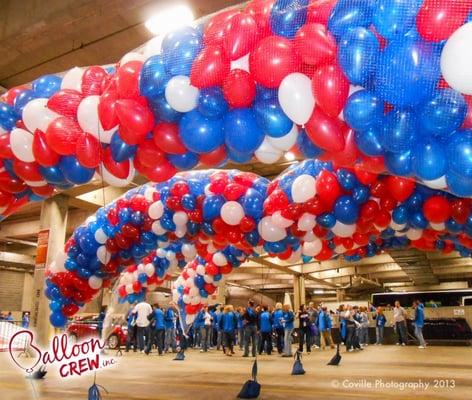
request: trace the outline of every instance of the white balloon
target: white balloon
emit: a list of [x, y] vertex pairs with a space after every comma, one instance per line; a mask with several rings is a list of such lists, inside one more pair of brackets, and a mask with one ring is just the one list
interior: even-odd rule
[[205, 275], [205, 266], [200, 264], [199, 264], [196, 269], [197, 274], [203, 276]]
[[96, 241], [101, 244], [105, 244], [108, 238], [108, 237], [105, 233], [102, 228], [98, 228], [94, 235]]
[[148, 277], [151, 277], [155, 272], [155, 268], [153, 264], [151, 263], [149, 263], [144, 266], [144, 271]]
[[204, 275], [204, 279], [206, 283], [213, 283], [214, 281], [213, 277], [210, 275]]
[[125, 287], [126, 293], [129, 294], [133, 293], [134, 291], [132, 284], [127, 284]]
[[441, 54], [441, 71], [444, 78], [449, 85], [454, 89], [466, 95], [472, 95], [472, 53], [471, 49], [472, 37], [472, 22], [469, 22], [456, 30], [449, 38], [446, 42]]
[[301, 73], [293, 73], [286, 76], [281, 83], [278, 92], [278, 97], [281, 107], [287, 116], [294, 122], [299, 125], [303, 125], [308, 122], [313, 112], [315, 105], [315, 98], [313, 94], [311, 81], [309, 77]]
[[430, 223], [431, 228], [437, 231], [440, 231], [445, 230], [445, 224], [443, 223]]
[[354, 224], [350, 225], [344, 224], [338, 221], [337, 221], [335, 225], [331, 229], [331, 230], [336, 236], [343, 237], [350, 237], [355, 233], [356, 229], [356, 225]]
[[261, 237], [265, 240], [269, 242], [276, 242], [281, 240], [286, 237], [286, 230], [277, 226], [273, 224], [270, 216], [265, 216], [267, 217], [262, 218], [258, 225], [258, 231]]
[[195, 258], [196, 254], [196, 250], [194, 245], [185, 243], [187, 244], [185, 244], [182, 245], [182, 253], [187, 260], [191, 260], [191, 259]]
[[107, 248], [103, 245], [97, 249], [96, 255], [99, 260], [102, 264], [106, 264], [111, 260], [111, 256], [110, 252], [108, 252]]
[[11, 149], [14, 155], [20, 160], [24, 162], [34, 162], [35, 160], [32, 150], [33, 139], [33, 135], [29, 132], [23, 129], [19, 128], [15, 128], [11, 131], [10, 138], [10, 143]]
[[314, 234], [312, 230], [310, 230], [302, 237], [303, 241], [310, 242], [314, 241], [316, 239], [316, 235]]
[[120, 65], [123, 65], [131, 61], [142, 61], [142, 62], [146, 61], [147, 57], [144, 56], [146, 55], [136, 52], [129, 52], [123, 56], [120, 61]]
[[75, 67], [71, 69], [64, 75], [64, 76], [61, 83], [61, 89], [72, 89], [77, 91], [82, 92], [81, 86], [82, 84], [82, 78], [85, 71], [83, 68]]
[[423, 180], [423, 183], [427, 186], [434, 189], [443, 189], [447, 188], [447, 184], [445, 175], [443, 176], [438, 178], [434, 180]]
[[195, 286], [191, 288], [190, 287], [189, 294], [192, 298], [194, 298], [199, 295], [199, 288]]
[[80, 103], [77, 112], [77, 119], [79, 124], [83, 131], [89, 133], [95, 137], [100, 141], [104, 143], [110, 143], [112, 136], [117, 129], [117, 126], [109, 130], [104, 129], [100, 121], [98, 113], [98, 107], [100, 99], [100, 96], [96, 95], [92, 95], [84, 98]]
[[153, 38], [146, 43], [144, 47], [144, 54], [146, 58], [146, 59], [151, 57], [152, 56], [161, 54], [162, 50], [161, 50], [163, 38], [164, 38], [164, 35], [158, 35]]
[[52, 272], [56, 273], [61, 272], [66, 272], [65, 266], [65, 262], [68, 258], [67, 254], [62, 251], [59, 251], [56, 255], [53, 262], [50, 265], [48, 269]]
[[155, 220], [160, 219], [163, 214], [164, 210], [164, 206], [161, 200], [158, 200], [150, 205], [148, 212], [149, 217]]
[[240, 69], [245, 71], [250, 72], [249, 61], [249, 57], [250, 53], [249, 53], [244, 56], [236, 60], [232, 61], [231, 62], [231, 67], [230, 65], [231, 70], [236, 69]]
[[42, 131], [42, 132], [46, 132], [50, 122], [60, 116], [53, 111], [48, 109], [47, 106], [48, 98], [38, 98], [32, 100], [27, 103], [23, 109], [22, 114], [22, 118], [23, 122], [28, 130], [33, 133], [38, 129]]
[[100, 289], [102, 286], [102, 282], [104, 281], [100, 278], [94, 275], [93, 275], [89, 277], [88, 282], [89, 286], [93, 289]]
[[[193, 278], [195, 277], [196, 273], [196, 271], [195, 270], [191, 268], [187, 268], [187, 273], [189, 277], [186, 282], [187, 282], [187, 286], [191, 287], [195, 285], [194, 284]], [[189, 285], [189, 278], [191, 282]]]
[[297, 140], [299, 132], [296, 124], [293, 124], [292, 128], [289, 133], [283, 136], [278, 138], [272, 137], [267, 137], [268, 142], [276, 149], [283, 151], [289, 151], [295, 144]]
[[163, 235], [167, 231], [161, 226], [160, 221], [156, 221], [152, 224], [151, 228], [154, 234], [155, 233], [157, 235]]
[[125, 187], [129, 185], [134, 178], [136, 173], [134, 165], [130, 160], [129, 167], [129, 173], [127, 178], [123, 179], [119, 178], [115, 176], [110, 172], [108, 170], [103, 163], [100, 166], [100, 172], [104, 181], [110, 185], [116, 187]]
[[186, 318], [186, 323], [187, 325], [191, 325], [194, 321], [196, 317], [196, 315], [194, 314], [186, 314], [185, 320]]
[[239, 224], [244, 216], [245, 216], [243, 207], [236, 201], [229, 201], [224, 203], [220, 211], [220, 214], [224, 222], [230, 225], [234, 226]]
[[299, 230], [304, 231], [311, 231], [316, 225], [316, 220], [314, 215], [309, 213], [305, 213], [299, 218], [297, 226]]
[[189, 304], [191, 300], [190, 296], [185, 294], [184, 296], [183, 294], [183, 299], [182, 297], [184, 303], [187, 304]]
[[185, 225], [188, 221], [188, 215], [183, 211], [178, 211], [174, 213], [173, 218], [173, 222], [177, 225], [175, 226], [180, 227], [185, 226]]
[[399, 231], [403, 230], [406, 226], [406, 224], [398, 224], [392, 221], [390, 224], [390, 226], [393, 230], [398, 231]]
[[423, 233], [423, 230], [421, 229], [409, 229], [406, 234], [407, 238], [411, 240], [417, 240], [421, 238]]
[[48, 185], [48, 183], [47, 182], [43, 180], [37, 181], [24, 180], [24, 181], [28, 186], [33, 187], [42, 187]]
[[166, 256], [165, 258], [170, 261], [175, 259], [176, 258], [176, 254], [172, 251], [168, 251], [166, 252]]
[[266, 136], [262, 143], [259, 147], [255, 152], [255, 156], [257, 160], [265, 164], [272, 164], [276, 162], [280, 159], [282, 155], [282, 151], [278, 149], [271, 145], [271, 144], [268, 140], [268, 136]]
[[314, 177], [310, 175], [306, 174], [302, 174], [295, 179], [292, 185], [291, 193], [294, 203], [303, 203], [314, 197], [316, 194], [316, 181]]
[[199, 90], [190, 84], [190, 78], [183, 75], [175, 76], [169, 80], [165, 90], [165, 96], [166, 100], [173, 109], [179, 112], [188, 112], [196, 108], [198, 102]]
[[218, 266], [225, 266], [228, 262], [225, 255], [221, 252], [217, 252], [213, 255], [212, 259], [213, 263]]
[[152, 187], [148, 187], [145, 189], [144, 196], [147, 199], [145, 200], [153, 201], [154, 197], [154, 193], [156, 193], [156, 190]]
[[315, 240], [311, 242], [304, 242], [302, 252], [304, 255], [312, 257], [318, 255], [322, 249], [322, 242], [318, 239]]
[[133, 278], [132, 274], [128, 273], [124, 273], [121, 280], [125, 285], [127, 284], [131, 284], [133, 282]]
[[283, 228], [287, 228], [292, 225], [295, 222], [282, 216], [282, 214], [280, 210], [275, 212], [271, 215], [272, 223], [278, 227]]
[[191, 304], [193, 305], [197, 305], [201, 303], [201, 297], [198, 295], [194, 297], [191, 300]]

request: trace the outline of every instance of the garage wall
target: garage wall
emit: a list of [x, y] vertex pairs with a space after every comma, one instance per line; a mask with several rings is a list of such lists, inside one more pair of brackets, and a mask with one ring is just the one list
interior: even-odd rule
[[23, 295], [25, 280], [25, 272], [0, 269], [0, 309], [2, 312], [9, 311], [22, 311], [23, 307]]

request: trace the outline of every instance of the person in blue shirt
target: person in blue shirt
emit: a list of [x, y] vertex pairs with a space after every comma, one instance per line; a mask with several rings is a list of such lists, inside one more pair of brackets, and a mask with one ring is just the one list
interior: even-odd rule
[[376, 311], [376, 314], [372, 317], [375, 319], [376, 331], [376, 345], [381, 345], [383, 344], [384, 332], [384, 328], [387, 322], [387, 320], [383, 312], [383, 311], [382, 307], [378, 307]]
[[283, 318], [282, 322], [284, 327], [284, 350], [283, 357], [292, 357], [292, 333], [294, 329], [294, 323], [295, 315], [291, 309], [291, 306], [288, 304], [284, 304], [283, 309]]
[[255, 357], [257, 348], [257, 316], [256, 312], [254, 308], [254, 301], [250, 300], [243, 316], [244, 334], [244, 352], [243, 357], [249, 357], [249, 348], [250, 342], [252, 345], [252, 356]]
[[232, 305], [228, 305], [224, 307], [224, 311], [221, 315], [219, 324], [220, 330], [223, 335], [223, 351], [227, 356], [231, 356], [236, 353], [234, 353], [234, 346], [235, 332], [237, 328], [237, 318]]
[[217, 310], [216, 315], [217, 329], [217, 333], [216, 346], [218, 351], [223, 345], [224, 347], [223, 335], [223, 331], [220, 324], [222, 316], [223, 316], [224, 307], [222, 306]]
[[107, 307], [106, 306], [102, 306], [101, 310], [97, 318], [97, 330], [99, 334], [100, 338], [102, 333], [103, 327], [103, 323], [106, 316]]
[[29, 327], [30, 321], [29, 314], [28, 312], [24, 312], [22, 318], [22, 327], [26, 329], [30, 328]]
[[343, 345], [346, 341], [347, 334], [347, 330], [346, 321], [344, 317], [345, 311], [344, 305], [342, 303], [339, 307], [338, 311], [339, 325], [341, 341]]
[[268, 307], [264, 305], [262, 308], [262, 311], [259, 317], [259, 322], [261, 337], [261, 342], [259, 348], [259, 355], [265, 350], [267, 355], [271, 355], [272, 349], [272, 317], [269, 311], [268, 312]]
[[164, 340], [165, 330], [164, 317], [164, 313], [160, 307], [159, 304], [155, 304], [153, 312], [150, 316], [151, 326], [151, 331], [145, 352], [147, 354], [151, 353], [152, 346], [155, 342], [157, 347], [159, 355], [162, 355], [164, 348]]
[[413, 321], [415, 328], [415, 335], [419, 342], [419, 348], [422, 349], [426, 348], [426, 343], [424, 339], [422, 331], [423, 329], [425, 316], [424, 315], [424, 305], [418, 300], [417, 300], [413, 303], [413, 307], [415, 312], [414, 321]]
[[175, 354], [176, 351], [176, 316], [174, 307], [174, 303], [170, 303], [168, 307], [164, 313], [165, 337], [164, 351], [168, 353], [169, 349], [170, 347]]
[[237, 329], [238, 337], [237, 337], [239, 348], [242, 352], [243, 349], [244, 343], [244, 328], [243, 319], [242, 317], [245, 310], [241, 307], [238, 307], [236, 314], [237, 316], [238, 324]]
[[211, 311], [210, 309], [210, 313], [212, 320], [212, 326], [210, 342], [210, 349], [216, 346], [217, 346], [218, 326], [218, 322], [217, 318], [216, 307], [212, 307]]
[[276, 340], [277, 350], [279, 354], [283, 354], [284, 344], [284, 328], [282, 322], [284, 314], [281, 303], [276, 303], [275, 310], [272, 315], [273, 327], [274, 331], [276, 335]]
[[203, 347], [201, 346], [202, 338], [202, 334], [201, 329], [204, 325], [204, 312], [202, 308], [197, 314], [195, 320], [193, 324], [194, 332], [194, 347], [197, 348]]
[[328, 343], [333, 350], [334, 345], [331, 333], [332, 325], [332, 321], [327, 307], [323, 307], [318, 317], [318, 326], [320, 334], [321, 342], [321, 347], [323, 351]]
[[131, 344], [133, 344], [133, 348], [135, 353], [137, 350], [137, 339], [136, 335], [137, 331], [136, 320], [136, 314], [134, 311], [134, 306], [131, 306], [126, 316], [127, 327], [127, 331], [126, 346], [125, 352], [129, 352], [129, 350], [131, 346]]

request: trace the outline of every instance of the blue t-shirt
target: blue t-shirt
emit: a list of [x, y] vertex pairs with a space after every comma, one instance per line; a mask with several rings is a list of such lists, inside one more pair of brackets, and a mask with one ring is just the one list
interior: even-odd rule
[[381, 314], [378, 314], [376, 317], [376, 326], [380, 327], [384, 327], [387, 321], [385, 315]]
[[414, 321], [415, 325], [419, 327], [423, 327], [424, 325], [424, 305], [420, 303], [416, 308], [415, 311], [415, 317]]
[[242, 317], [241, 313], [237, 312], [236, 311], [237, 321], [237, 327], [238, 329], [242, 329], [244, 326]]
[[230, 333], [234, 332], [237, 326], [237, 319], [235, 313], [230, 311], [231, 312], [221, 314], [221, 317], [220, 326], [224, 332], [229, 333]]
[[161, 308], [156, 308], [154, 311], [155, 326], [154, 327], [155, 330], [161, 330], [165, 329], [164, 318], [164, 313]]
[[165, 325], [165, 329], [171, 329], [175, 328], [175, 314], [173, 309], [172, 308], [168, 308], [165, 313], [164, 320]]
[[259, 319], [261, 332], [267, 333], [272, 332], [272, 321], [270, 313], [267, 311], [263, 311], [260, 315]]
[[283, 318], [284, 314], [282, 310], [278, 309], [276, 310], [275, 310], [272, 316], [274, 330], [275, 329], [283, 328], [283, 326], [281, 321]]
[[289, 312], [284, 312], [283, 317], [283, 318], [285, 322], [285, 329], [294, 329], [294, 313], [291, 311], [287, 311]]
[[204, 311], [202, 310], [200, 310], [196, 317], [194, 322], [194, 326], [195, 330], [196, 330], [204, 326]]

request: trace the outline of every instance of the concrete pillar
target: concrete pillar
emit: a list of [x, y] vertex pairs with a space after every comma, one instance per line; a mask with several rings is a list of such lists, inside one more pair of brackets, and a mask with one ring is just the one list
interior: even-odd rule
[[66, 237], [66, 233], [68, 209], [68, 197], [63, 195], [58, 195], [44, 201], [42, 205], [40, 220], [40, 232], [43, 232], [42, 236], [47, 248], [39, 242], [41, 237], [38, 237], [38, 249], [34, 274], [33, 293], [33, 302], [31, 310], [31, 323], [35, 330], [38, 343], [44, 345], [48, 344], [49, 340], [55, 331], [49, 321], [49, 311], [48, 300], [44, 293], [45, 281], [45, 272], [46, 268], [54, 259], [57, 253], [63, 249]]
[[345, 290], [343, 289], [337, 289], [336, 292], [336, 301], [339, 302], [343, 302], [345, 299]]
[[294, 310], [296, 313], [299, 309], [300, 305], [304, 304], [306, 303], [306, 299], [305, 280], [302, 274], [298, 276], [294, 276], [293, 286], [294, 288], [294, 305], [293, 303]]
[[224, 279], [222, 279], [219, 283], [218, 288], [215, 294], [216, 298], [209, 303], [213, 304], [218, 304], [225, 305], [226, 303], [226, 284]]

